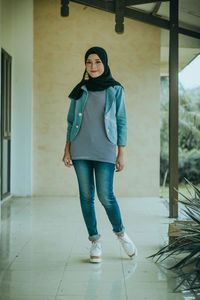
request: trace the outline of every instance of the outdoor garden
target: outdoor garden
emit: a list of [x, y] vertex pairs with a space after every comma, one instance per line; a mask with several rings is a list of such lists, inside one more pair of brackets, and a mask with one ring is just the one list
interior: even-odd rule
[[[179, 155], [179, 186], [178, 191], [179, 199], [179, 205], [182, 209], [178, 219], [174, 221], [173, 226], [177, 224], [176, 234], [173, 240], [169, 239], [169, 243], [160, 249], [151, 256], [159, 263], [167, 262], [168, 269], [174, 271], [177, 283], [175, 291], [190, 291], [195, 298], [190, 299], [200, 299], [200, 85], [194, 88], [185, 89], [181, 82], [179, 84], [179, 147], [178, 151]], [[169, 162], [168, 157], [168, 146], [169, 142], [168, 138], [169, 114], [169, 78], [164, 76], [161, 79], [161, 142], [160, 165], [160, 175], [161, 197], [168, 199], [168, 193], [169, 175], [168, 166]]]

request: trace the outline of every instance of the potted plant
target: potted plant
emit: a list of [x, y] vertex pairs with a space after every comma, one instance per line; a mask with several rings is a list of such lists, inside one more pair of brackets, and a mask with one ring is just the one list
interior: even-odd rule
[[181, 193], [179, 193], [183, 196], [183, 200], [178, 201], [184, 205], [184, 211], [189, 221], [181, 221], [178, 226], [179, 230], [179, 233], [176, 238], [172, 242], [165, 246], [154, 254], [149, 257], [158, 259], [155, 261], [160, 262], [166, 260], [170, 258], [175, 258], [175, 263], [168, 269], [176, 272], [180, 280], [178, 285], [175, 290], [192, 290], [196, 295], [200, 290], [200, 189], [188, 181], [187, 181], [192, 189], [193, 193], [190, 193], [190, 196], [186, 196]]

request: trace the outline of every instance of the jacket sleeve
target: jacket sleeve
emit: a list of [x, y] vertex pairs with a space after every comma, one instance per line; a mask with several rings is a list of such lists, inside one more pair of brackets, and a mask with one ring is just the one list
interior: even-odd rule
[[124, 90], [121, 86], [117, 88], [116, 95], [116, 113], [117, 131], [117, 145], [120, 146], [126, 146], [127, 140], [127, 121], [125, 103], [125, 99]]
[[67, 117], [67, 127], [66, 142], [70, 142], [70, 137], [72, 126], [74, 121], [75, 109], [75, 100], [71, 99], [71, 101]]

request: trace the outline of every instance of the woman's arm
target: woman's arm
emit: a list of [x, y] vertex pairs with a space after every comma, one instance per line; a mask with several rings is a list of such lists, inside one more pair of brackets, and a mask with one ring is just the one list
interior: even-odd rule
[[67, 116], [67, 129], [66, 142], [67, 144], [70, 140], [70, 135], [72, 127], [74, 121], [75, 109], [75, 100], [71, 99], [69, 110]]
[[123, 146], [118, 145], [118, 151], [116, 161], [116, 172], [122, 171], [124, 167], [124, 151], [125, 147]]
[[65, 166], [70, 167], [73, 165], [71, 158], [70, 151], [70, 142], [66, 142], [65, 149], [64, 147], [64, 152], [63, 159], [62, 159], [65, 165]]
[[116, 96], [115, 94], [116, 102], [116, 114], [117, 132], [117, 145], [124, 146], [126, 145], [127, 141], [127, 123], [126, 112], [125, 101], [124, 90], [122, 87], [118, 87], [117, 85]]
[[71, 100], [71, 101], [67, 117], [67, 129], [66, 142], [64, 150], [64, 154], [62, 160], [67, 167], [71, 167], [73, 163], [72, 162], [70, 152], [70, 135], [74, 119], [75, 105], [75, 104], [74, 100]]
[[117, 139], [118, 151], [116, 159], [116, 171], [118, 172], [123, 170], [124, 166], [124, 153], [125, 147], [127, 140], [127, 126], [126, 111], [124, 99], [124, 91], [122, 87], [121, 87], [117, 89], [116, 98], [116, 115], [117, 129], [118, 137]]

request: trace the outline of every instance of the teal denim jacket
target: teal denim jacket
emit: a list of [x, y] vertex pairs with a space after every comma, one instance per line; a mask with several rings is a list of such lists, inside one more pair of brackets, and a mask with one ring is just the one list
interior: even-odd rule
[[[124, 99], [124, 89], [120, 86], [113, 86], [115, 87], [110, 87], [106, 89], [106, 102], [105, 106], [104, 119], [106, 134], [111, 143], [118, 145], [125, 146], [127, 139], [127, 126], [126, 113]], [[80, 129], [84, 112], [84, 108], [88, 98], [88, 92], [86, 86], [82, 86], [83, 92], [82, 96], [77, 100], [71, 99], [71, 101], [68, 113], [67, 120], [68, 124], [66, 141], [69, 142], [73, 141], [77, 135]]]

